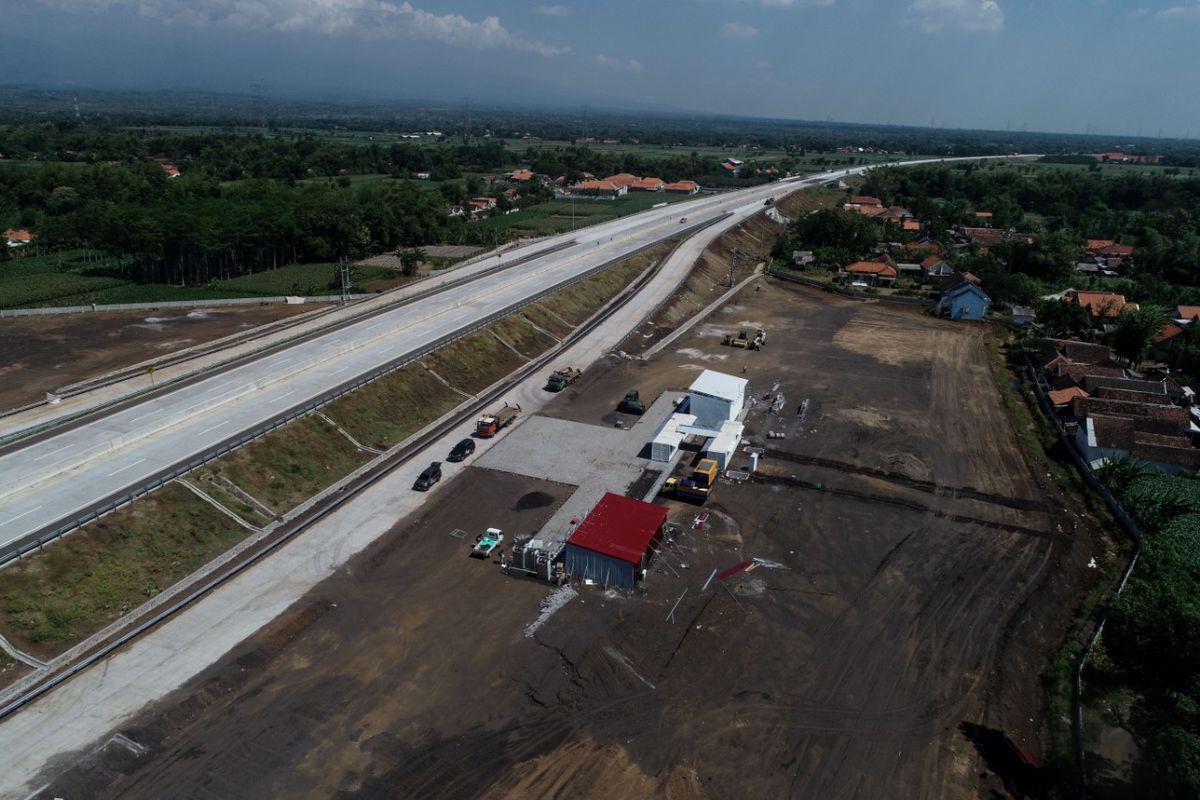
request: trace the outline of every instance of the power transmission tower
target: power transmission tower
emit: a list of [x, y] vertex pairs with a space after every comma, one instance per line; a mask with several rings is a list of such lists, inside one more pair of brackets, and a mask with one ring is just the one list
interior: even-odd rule
[[348, 260], [345, 256], [341, 258], [339, 267], [341, 290], [341, 303], [346, 304], [349, 302], [351, 285], [350, 274], [350, 268]]

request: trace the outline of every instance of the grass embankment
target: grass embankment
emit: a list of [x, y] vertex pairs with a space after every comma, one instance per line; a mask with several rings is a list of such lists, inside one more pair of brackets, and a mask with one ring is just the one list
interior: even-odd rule
[[[246, 537], [247, 530], [184, 487], [172, 484], [63, 538], [0, 572], [0, 629], [17, 647], [39, 656], [55, 655], [121, 616]], [[429, 373], [430, 368], [462, 392], [478, 393], [528, 361], [497, 340], [487, 329], [471, 334], [326, 406], [323, 413], [364, 444], [382, 449], [394, 445], [461, 403], [464, 397]], [[319, 417], [307, 417], [291, 423], [189, 474], [186, 479], [252, 524], [263, 526], [271, 519], [221, 486], [215, 478], [225, 479], [280, 515], [336, 482], [372, 457]], [[637, 274], [666, 253], [668, 244], [630, 259], [507, 317], [492, 327], [530, 358], [556, 344], [522, 318], [525, 313], [544, 327], [566, 334], [570, 328], [546, 309], [577, 324], [613, 297]]]
[[[0, 272], [0, 308], [155, 302], [186, 300], [207, 300], [288, 295], [307, 296], [337, 294], [336, 265], [329, 263], [294, 264], [199, 286], [139, 283], [105, 274], [120, 267], [117, 259], [101, 258], [87, 251], [68, 251], [46, 256], [22, 256], [5, 263]], [[395, 270], [377, 267], [354, 266], [352, 275], [356, 292], [387, 288], [402, 282]]]
[[283, 514], [334, 483], [367, 461], [372, 455], [357, 448], [331, 425], [318, 417], [312, 416], [294, 421], [196, 470], [192, 475], [202, 482], [208, 474], [223, 477], [278, 514]]
[[39, 657], [51, 657], [110, 623], [179, 580], [247, 536], [247, 531], [184, 487], [173, 484], [99, 520], [32, 555], [9, 565], [0, 574], [0, 629], [15, 646]]

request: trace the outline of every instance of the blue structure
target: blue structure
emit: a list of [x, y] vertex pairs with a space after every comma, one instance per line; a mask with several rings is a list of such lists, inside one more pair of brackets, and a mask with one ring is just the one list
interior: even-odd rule
[[965, 281], [943, 292], [935, 310], [939, 316], [948, 315], [951, 319], [982, 320], [987, 312], [991, 301], [985, 292], [976, 284]]

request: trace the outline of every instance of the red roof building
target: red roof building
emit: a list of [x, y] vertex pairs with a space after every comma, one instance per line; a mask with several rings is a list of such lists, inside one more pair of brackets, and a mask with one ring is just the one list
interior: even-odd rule
[[567, 543], [565, 554], [565, 570], [575, 578], [593, 580], [599, 583], [632, 588], [649, 563], [654, 551], [654, 544], [664, 536], [668, 509], [612, 493], [606, 493], [573, 533]]
[[33, 233], [24, 229], [7, 229], [2, 232], [9, 247], [19, 247], [31, 243], [34, 237]]
[[698, 184], [693, 181], [687, 180], [666, 184], [663, 189], [668, 192], [691, 194], [698, 192], [700, 188]]

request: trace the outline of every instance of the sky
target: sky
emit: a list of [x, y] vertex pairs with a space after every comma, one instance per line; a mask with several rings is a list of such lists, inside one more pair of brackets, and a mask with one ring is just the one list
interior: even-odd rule
[[268, 96], [306, 96], [323, 100], [454, 100], [480, 103], [696, 112], [798, 119], [976, 128], [1200, 137], [1200, 0], [574, 0], [43, 0], [23, 0], [5, 11], [5, 33], [0, 43], [0, 82], [122, 89], [176, 89], [246, 92], [257, 82]]

